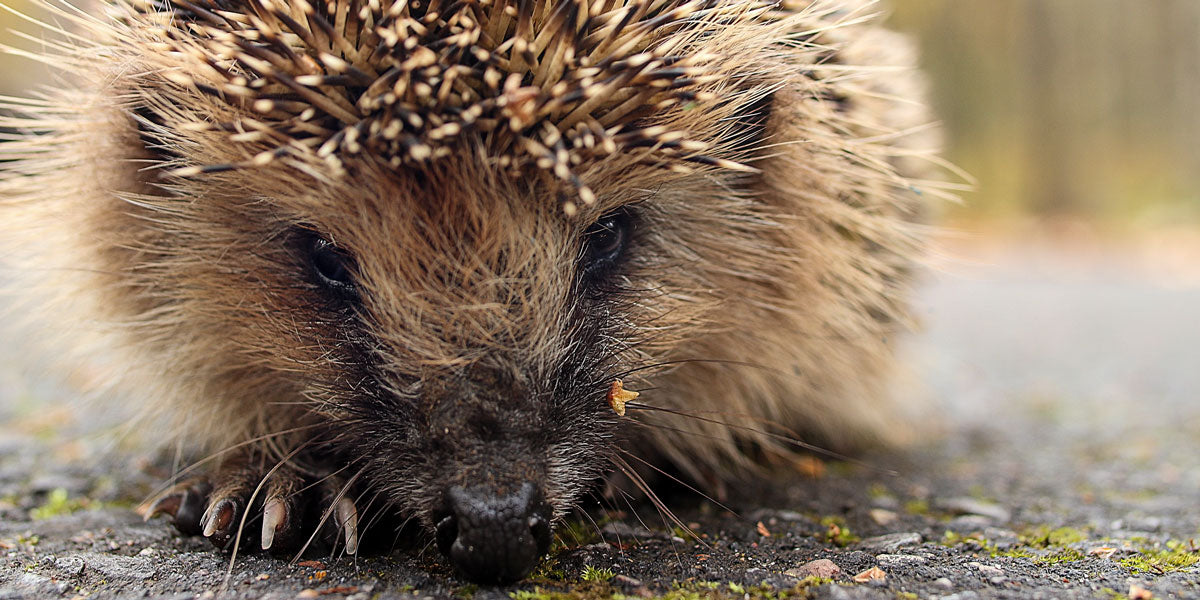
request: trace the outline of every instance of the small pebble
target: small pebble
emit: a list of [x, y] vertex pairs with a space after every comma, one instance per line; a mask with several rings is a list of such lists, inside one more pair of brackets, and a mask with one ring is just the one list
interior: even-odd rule
[[880, 554], [875, 557], [880, 566], [890, 568], [903, 567], [907, 567], [926, 564], [928, 562], [926, 558], [914, 555], [896, 554]]
[[998, 550], [1010, 550], [1021, 542], [1019, 536], [1016, 532], [1006, 529], [994, 527], [988, 527], [983, 530], [984, 538], [994, 543]]
[[804, 564], [796, 568], [786, 570], [783, 574], [800, 579], [811, 576], [823, 578], [834, 578], [842, 573], [841, 568], [828, 559], [817, 559]]
[[898, 517], [897, 513], [893, 511], [880, 508], [876, 508], [869, 511], [869, 515], [874, 522], [879, 525], [884, 526], [890, 525], [896, 521]]
[[991, 528], [995, 521], [990, 517], [979, 515], [964, 515], [955, 518], [946, 523], [946, 528], [953, 531], [960, 532], [971, 532], [980, 531]]
[[890, 534], [868, 538], [861, 541], [860, 546], [867, 549], [883, 552], [893, 552], [905, 546], [919, 545], [922, 541], [922, 534], [912, 532]]
[[880, 509], [885, 509], [891, 511], [896, 510], [900, 508], [900, 503], [897, 498], [891, 495], [883, 495], [872, 499], [872, 505]]
[[645, 587], [642, 581], [638, 579], [624, 575], [617, 574], [611, 581], [612, 585], [622, 588], [627, 592], [632, 592]]
[[952, 589], [954, 586], [952, 581], [949, 578], [944, 577], [936, 579], [933, 583], [934, 586], [945, 589]]
[[978, 568], [981, 574], [988, 577], [1001, 577], [1004, 575], [1004, 571], [1000, 568], [995, 566], [979, 564]]
[[85, 563], [80, 557], [62, 557], [55, 559], [54, 564], [55, 568], [64, 573], [69, 575], [76, 576], [82, 574], [85, 568]]
[[938, 506], [945, 510], [959, 514], [984, 516], [1002, 523], [1007, 522], [1012, 518], [1009, 510], [997, 504], [983, 501], [968, 497], [957, 497], [937, 501]]
[[943, 596], [941, 600], [975, 600], [980, 598], [979, 594], [972, 590], [969, 590], [945, 596]]

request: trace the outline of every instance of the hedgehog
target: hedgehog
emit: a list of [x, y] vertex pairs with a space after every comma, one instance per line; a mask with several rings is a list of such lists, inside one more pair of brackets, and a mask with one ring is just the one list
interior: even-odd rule
[[864, 0], [109, 0], [99, 6], [46, 5], [60, 25], [37, 57], [63, 72], [62, 82], [33, 98], [3, 98], [0, 188], [6, 274], [23, 300], [17, 311], [65, 371], [87, 364], [94, 394], [138, 405], [145, 432], [198, 458], [143, 508], [146, 517], [165, 514], [182, 533], [207, 537], [218, 547], [295, 554], [317, 543], [351, 555], [373, 534], [391, 543], [395, 528], [368, 526], [392, 518], [415, 525], [465, 577], [482, 582], [519, 580], [547, 553], [554, 527], [608, 477], [653, 493], [651, 473], [666, 470], [714, 494], [816, 444], [837, 450], [893, 442], [905, 431], [894, 340], [914, 325], [907, 303], [924, 246], [929, 199], [944, 189], [925, 174], [938, 159], [908, 41], [880, 27], [875, 2]]

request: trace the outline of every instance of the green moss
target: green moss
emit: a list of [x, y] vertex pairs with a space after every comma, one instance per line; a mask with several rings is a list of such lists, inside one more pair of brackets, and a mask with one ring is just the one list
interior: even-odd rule
[[1154, 547], [1144, 548], [1134, 555], [1117, 561], [1133, 574], [1147, 573], [1160, 574], [1183, 570], [1200, 563], [1200, 552], [1191, 546], [1178, 541], [1173, 540], [1167, 542], [1166, 547]]
[[556, 527], [555, 541], [550, 551], [555, 552], [567, 548], [573, 548], [603, 541], [600, 532], [601, 522], [597, 523], [585, 518], [575, 518], [565, 520]]
[[928, 502], [924, 500], [910, 500], [904, 504], [904, 509], [907, 514], [924, 516], [930, 514], [930, 506]]
[[1041, 565], [1059, 564], [1069, 562], [1074, 562], [1083, 560], [1087, 557], [1081, 552], [1071, 548], [1066, 548], [1048, 555], [1034, 558], [1033, 563]]
[[554, 592], [548, 592], [543, 590], [539, 587], [536, 587], [532, 590], [519, 590], [508, 593], [513, 600], [551, 600], [556, 597]]
[[968, 535], [962, 535], [948, 529], [944, 534], [940, 544], [949, 547], [961, 545], [968, 545], [988, 554], [991, 558], [1035, 558], [1034, 554], [1025, 547], [1019, 546], [1005, 550], [1000, 550], [994, 542], [977, 533]]
[[457, 598], [461, 598], [465, 600], [469, 600], [474, 597], [475, 594], [478, 590], [478, 586], [474, 584], [467, 584], [456, 589], [453, 594]]
[[542, 562], [528, 577], [529, 581], [540, 582], [557, 582], [566, 580], [566, 574], [558, 565], [557, 560], [551, 558]]
[[1006, 550], [996, 550], [993, 544], [988, 546], [989, 553], [992, 558], [1032, 558], [1035, 556], [1031, 552], [1023, 548], [1019, 547]]
[[809, 575], [799, 581], [796, 587], [801, 588], [817, 587], [834, 583], [834, 579], [827, 577], [821, 577], [813, 575]]
[[820, 524], [826, 527], [826, 530], [821, 537], [825, 542], [834, 544], [840, 547], [843, 547], [861, 540], [859, 536], [853, 534], [843, 518], [834, 516], [821, 518]]
[[1027, 531], [1022, 537], [1022, 541], [1031, 546], [1040, 548], [1063, 547], [1086, 540], [1088, 537], [1086, 533], [1078, 529], [1067, 527], [1062, 527], [1054, 529], [1044, 526], [1040, 526]]
[[595, 582], [605, 582], [611, 580], [615, 575], [610, 569], [604, 568], [597, 568], [590, 565], [585, 565], [583, 573], [581, 577], [582, 581]]
[[88, 507], [90, 502], [84, 498], [70, 499], [67, 490], [58, 488], [49, 493], [45, 503], [41, 506], [30, 510], [30, 517], [34, 520], [42, 520], [58, 516], [69, 514]]
[[995, 499], [989, 496], [983, 486], [979, 484], [974, 484], [969, 487], [968, 494], [975, 499], [988, 502], [995, 502]]

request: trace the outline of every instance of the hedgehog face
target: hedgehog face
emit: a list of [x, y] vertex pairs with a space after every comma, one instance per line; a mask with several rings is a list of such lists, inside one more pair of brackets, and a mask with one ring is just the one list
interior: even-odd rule
[[[193, 180], [189, 195], [206, 203], [230, 203], [221, 210], [197, 209], [190, 239], [221, 240], [201, 267], [239, 265], [237, 272], [178, 272], [178, 281], [205, 279], [213, 333], [234, 340], [246, 362], [272, 373], [305, 402], [306, 419], [322, 425], [315, 453], [332, 468], [344, 469], [388, 511], [416, 517], [435, 533], [444, 554], [476, 580], [520, 578], [547, 549], [551, 521], [565, 514], [596, 479], [610, 468], [619, 421], [605, 397], [612, 381], [662, 358], [654, 350], [681, 338], [692, 323], [665, 316], [694, 314], [698, 303], [684, 292], [702, 287], [702, 273], [682, 267], [687, 246], [666, 247], [688, 236], [689, 218], [680, 214], [669, 227], [672, 192], [622, 189], [596, 181], [597, 204], [568, 217], [561, 209], [554, 186], [512, 177], [467, 152], [422, 171], [362, 161], [347, 164], [348, 176], [289, 197], [279, 192], [298, 175], [283, 167], [224, 175], [222, 184]], [[239, 317], [248, 304], [258, 306], [269, 319]]]
[[[547, 548], [550, 520], [568, 511], [587, 484], [605, 470], [616, 417], [604, 399], [610, 375], [621, 363], [619, 341], [631, 337], [614, 304], [623, 281], [628, 281], [637, 262], [627, 209], [565, 216], [549, 194], [523, 182], [488, 174], [486, 167], [455, 158], [428, 172], [365, 169], [353, 179], [371, 184], [334, 194], [337, 210], [308, 212], [303, 223], [321, 233], [307, 258], [314, 306], [340, 307], [345, 316], [319, 345], [339, 355], [333, 362], [343, 366], [310, 383], [307, 392], [341, 429], [330, 451], [359, 461], [366, 481], [404, 514], [417, 515], [437, 533], [441, 549], [472, 577], [509, 579], [521, 576]], [[486, 553], [465, 554], [465, 546], [484, 548]], [[331, 242], [340, 249], [330, 257]]]

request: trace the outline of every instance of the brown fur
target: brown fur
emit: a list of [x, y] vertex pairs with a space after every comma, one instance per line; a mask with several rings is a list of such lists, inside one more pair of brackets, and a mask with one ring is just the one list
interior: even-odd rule
[[[518, 101], [525, 89], [545, 94], [568, 76], [553, 68], [570, 36], [549, 34], [537, 67], [512, 52], [504, 65], [526, 78], [495, 93], [507, 103], [496, 114], [552, 125], [546, 130], [488, 122], [474, 134], [416, 140], [418, 150], [379, 143], [370, 127], [358, 142], [297, 143], [296, 110], [253, 104], [254, 91], [227, 69], [252, 79], [253, 68], [335, 73], [314, 51], [303, 65], [281, 53], [237, 66], [177, 20], [121, 0], [96, 17], [69, 12], [73, 36], [47, 59], [68, 72], [72, 82], [37, 101], [10, 100], [8, 126], [41, 132], [1, 146], [0, 197], [7, 261], [36, 313], [67, 351], [65, 362], [102, 362], [110, 388], [143, 400], [186, 444], [213, 451], [293, 428], [361, 419], [348, 399], [361, 381], [434, 412], [449, 376], [485, 364], [503, 379], [501, 395], [538, 395], [579, 349], [580, 331], [602, 317], [603, 357], [593, 367], [606, 377], [571, 400], [589, 405], [577, 418], [595, 422], [597, 453], [615, 457], [608, 435], [619, 431], [644, 453], [663, 457], [695, 479], [712, 483], [741, 477], [762, 453], [788, 456], [796, 449], [772, 435], [800, 432], [837, 447], [890, 440], [900, 430], [891, 401], [894, 339], [912, 323], [906, 308], [913, 268], [925, 242], [919, 219], [935, 187], [912, 179], [929, 147], [907, 43], [873, 24], [873, 3], [844, 0], [790, 1], [771, 8], [754, 2], [645, 2], [656, 11], [701, 4], [712, 9], [686, 26], [660, 25], [605, 49], [619, 59], [670, 47], [694, 78], [684, 99], [665, 92], [636, 96], [648, 83], [606, 92], [584, 110], [593, 134], [633, 123], [647, 143], [581, 151], [569, 161], [551, 147], [555, 135], [579, 134], [566, 109], [527, 114]], [[625, 205], [639, 211], [636, 237], [612, 294], [594, 302], [578, 296], [574, 271], [582, 234], [597, 218]], [[363, 324], [322, 300], [306, 279], [290, 236], [299, 228], [314, 228], [357, 258]], [[545, 466], [546, 494], [559, 515], [598, 471], [558, 442]], [[645, 391], [621, 421], [602, 408], [608, 382], [624, 372], [627, 388]], [[734, 120], [767, 96], [771, 115], [751, 148], [740, 143]], [[537, 0], [526, 33], [491, 20], [490, 31], [527, 40], [555, 27], [549, 3]], [[389, 58], [352, 54], [323, 32], [315, 42], [366, 71], [383, 72]], [[308, 86], [308, 105], [316, 95], [354, 111], [335, 84]], [[268, 437], [276, 457], [296, 448], [291, 436]], [[249, 28], [283, 27], [261, 11]], [[332, 117], [313, 135], [321, 142], [338, 129]], [[639, 110], [605, 121], [635, 95]], [[607, 10], [640, 3], [609, 0], [589, 3]], [[429, 507], [417, 501], [404, 510], [423, 515]], [[392, 117], [358, 107], [378, 123]]]

